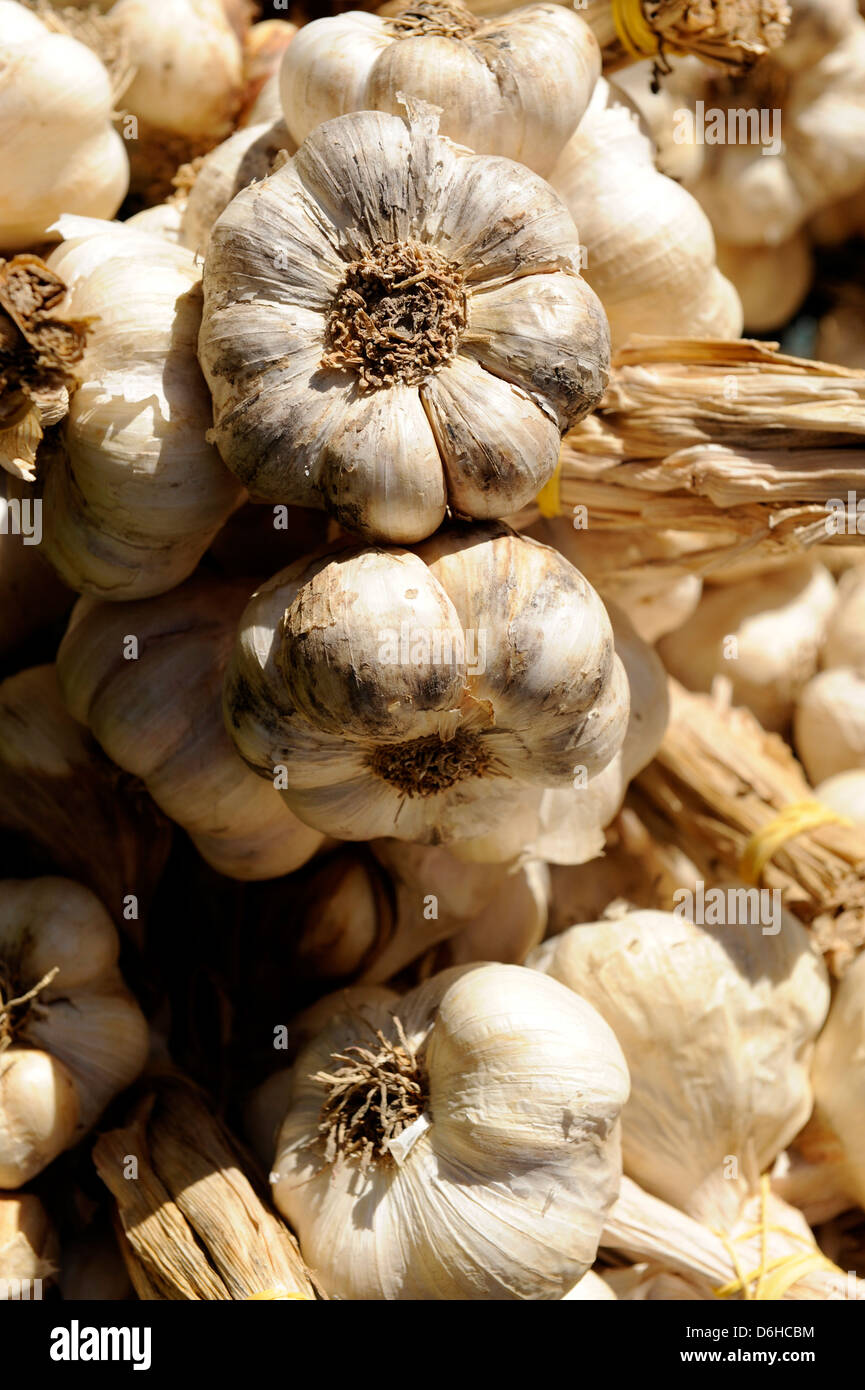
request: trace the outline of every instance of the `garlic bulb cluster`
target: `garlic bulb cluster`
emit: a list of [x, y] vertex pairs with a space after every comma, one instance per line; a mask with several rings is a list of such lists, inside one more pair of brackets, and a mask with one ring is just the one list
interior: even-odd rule
[[235, 752], [222, 723], [221, 694], [224, 668], [233, 644], [235, 626], [248, 598], [249, 582], [226, 583], [197, 577], [161, 598], [119, 605], [88, 599], [79, 600], [58, 653], [57, 668], [62, 694], [73, 716], [88, 726], [108, 756], [122, 769], [140, 778], [159, 807], [187, 831], [204, 859], [222, 873], [242, 879], [273, 878], [298, 868], [321, 846], [323, 836], [296, 820], [277, 791], [247, 769]]
[[632, 333], [663, 333], [671, 336], [736, 338], [742, 330], [742, 308], [736, 291], [717, 268], [714, 236], [708, 218], [690, 193], [657, 170], [652, 142], [641, 130], [635, 113], [618, 102], [608, 83], [600, 81], [588, 111], [550, 174], [550, 182], [567, 206], [577, 224], [585, 253], [585, 278], [601, 299], [608, 317], [613, 346], [620, 346]]
[[26, 881], [6, 880], [0, 886], [0, 1187], [18, 1189], [91, 1128], [111, 1098], [134, 1080], [144, 1065], [148, 1048], [147, 1022], [123, 983], [117, 964], [118, 939], [110, 918], [92, 892], [67, 879], [45, 878]]
[[213, 146], [230, 133], [244, 94], [242, 46], [220, 0], [118, 0], [109, 13], [109, 24], [124, 46], [133, 67], [133, 78], [123, 94], [123, 118], [134, 120], [134, 138], [129, 140], [133, 188], [154, 202], [170, 191], [170, 179], [179, 165]]
[[836, 1176], [850, 1198], [865, 1208], [865, 956], [860, 953], [839, 984], [824, 1028], [817, 1042], [812, 1073], [815, 1098], [814, 1116], [809, 1127], [808, 1156], [819, 1157], [821, 1152], [837, 1164]]
[[697, 926], [676, 912], [639, 911], [570, 929], [540, 946], [526, 962], [572, 988], [606, 1019], [622, 1046], [631, 1074], [631, 1095], [622, 1117], [624, 1171], [651, 1193], [710, 1225], [732, 1223], [761, 1175], [806, 1122], [813, 1101], [809, 1075], [816, 1037], [829, 1009], [829, 987], [825, 968], [798, 921], [779, 907], [777, 925], [756, 914], [742, 921], [742, 887], [721, 888], [727, 920], [720, 926]]
[[110, 76], [97, 56], [84, 45], [66, 34], [51, 32], [31, 10], [13, 0], [0, 0], [0, 254], [30, 249], [47, 240], [49, 228], [61, 212], [112, 218], [125, 196], [129, 181], [129, 166], [124, 142], [111, 123], [113, 96]]
[[558, 553], [516, 534], [502, 523], [445, 529], [416, 549], [327, 550], [288, 567], [257, 591], [241, 619], [236, 646], [226, 674], [225, 709], [228, 730], [246, 763], [280, 787], [294, 814], [323, 832], [344, 839], [393, 838], [441, 844], [486, 834], [518, 816], [527, 796], [542, 788], [571, 787], [580, 769], [583, 781], [604, 770], [622, 747], [628, 720], [628, 684], [603, 604], [588, 584]]
[[0, 1291], [0, 1298], [16, 1295], [20, 1292], [23, 1282], [28, 1280], [28, 1292], [33, 1280], [41, 1280], [45, 1286], [56, 1272], [59, 1244], [56, 1232], [41, 1201], [32, 1193], [0, 1193]]
[[708, 692], [716, 676], [724, 675], [731, 681], [734, 702], [749, 707], [767, 730], [782, 730], [790, 721], [796, 699], [816, 671], [823, 631], [835, 601], [835, 585], [829, 572], [816, 561], [802, 560], [751, 579], [705, 590], [699, 605], [685, 623], [660, 641], [658, 651], [668, 670], [690, 690]]
[[[676, 71], [671, 82], [684, 110], [693, 116], [698, 100], [706, 123], [705, 156], [700, 173], [687, 185], [707, 213], [718, 235], [729, 243], [744, 246], [778, 246], [788, 241], [816, 212], [855, 191], [865, 182], [865, 20], [854, 14], [844, 23], [841, 37], [821, 56], [797, 34], [798, 0], [794, 5], [790, 39], [744, 78], [716, 78], [707, 70], [684, 69]], [[814, 5], [806, 5], [804, 12], [815, 18]]]
[[70, 287], [67, 312], [94, 320], [78, 372], [82, 383], [73, 396], [64, 428], [63, 452], [50, 461], [44, 486], [44, 551], [65, 582], [78, 591], [119, 601], [161, 593], [188, 578], [217, 531], [242, 498], [242, 491], [206, 438], [211, 406], [194, 351], [200, 322], [200, 272], [192, 252], [153, 236], [103, 222], [73, 219], [62, 226], [70, 236], [52, 255], [50, 265]]
[[609, 340], [603, 309], [579, 273], [578, 231], [555, 193], [537, 175], [511, 161], [473, 154], [440, 137], [432, 108], [410, 105], [407, 119], [366, 111], [338, 117], [313, 131], [287, 165], [236, 195], [212, 230], [204, 271], [204, 307], [198, 354], [215, 401], [212, 437], [227, 464], [257, 498], [325, 509], [344, 527], [369, 539], [414, 542], [436, 531], [448, 506], [459, 515], [484, 519], [506, 515], [531, 501], [555, 470], [562, 432], [596, 405], [607, 382]]
[[376, 110], [400, 115], [404, 96], [430, 102], [442, 108], [441, 134], [479, 153], [511, 158], [545, 175], [583, 115], [601, 71], [600, 49], [591, 31], [575, 12], [553, 4], [531, 4], [494, 19], [481, 20], [460, 0], [407, 0], [385, 16], [356, 11], [304, 25], [287, 50], [280, 71], [280, 92], [287, 125], [298, 144], [320, 123], [353, 111]]
[[619, 1114], [628, 1094], [627, 1069], [612, 1031], [588, 1004], [555, 982], [517, 966], [488, 964], [446, 970], [409, 994], [376, 1004], [354, 1000], [352, 991], [294, 1064], [289, 1109], [280, 1131], [271, 1178], [274, 1200], [298, 1233], [303, 1256], [332, 1297], [358, 1299], [559, 1299], [593, 1264], [605, 1212], [616, 1195], [619, 1176]]

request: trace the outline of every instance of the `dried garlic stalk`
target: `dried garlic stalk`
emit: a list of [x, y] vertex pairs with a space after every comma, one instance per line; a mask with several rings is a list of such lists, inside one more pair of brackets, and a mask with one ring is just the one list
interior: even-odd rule
[[[177, 1074], [157, 1078], [128, 1126], [102, 1135], [93, 1148], [97, 1171], [117, 1201], [117, 1236], [136, 1292], [142, 1300], [311, 1300], [316, 1296], [292, 1236], [261, 1198], [249, 1159], [191, 1082]], [[134, 1180], [127, 1177], [132, 1156], [138, 1167]]]
[[561, 457], [560, 510], [586, 507], [588, 529], [623, 531], [650, 528], [706, 533], [702, 547], [675, 557], [676, 568], [706, 573], [755, 548], [763, 555], [793, 554], [816, 542], [856, 542], [855, 521], [850, 535], [843, 534], [847, 494], [860, 486], [865, 455], [865, 373], [784, 355], [763, 342], [684, 339], [636, 336], [615, 357], [610, 384], [598, 410], [566, 434]]
[[[773, 821], [784, 808], [813, 801], [814, 794], [788, 746], [777, 735], [765, 732], [747, 709], [727, 707], [717, 692], [712, 696], [690, 694], [671, 679], [671, 715], [663, 742], [654, 762], [637, 777], [637, 785], [645, 797], [675, 828], [675, 840], [709, 878], [739, 873], [746, 850], [753, 850], [753, 837]], [[809, 926], [835, 973], [841, 972], [858, 946], [865, 942], [865, 830], [830, 820], [786, 839], [762, 868], [760, 883], [783, 892], [785, 906]]]

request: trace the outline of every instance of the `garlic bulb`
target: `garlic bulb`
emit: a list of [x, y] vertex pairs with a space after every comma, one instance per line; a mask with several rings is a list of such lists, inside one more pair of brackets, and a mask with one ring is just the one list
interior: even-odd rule
[[71, 220], [70, 238], [52, 254], [50, 265], [69, 285], [68, 312], [95, 319], [79, 371], [82, 383], [72, 399], [65, 426], [64, 455], [51, 460], [44, 486], [44, 551], [64, 580], [74, 589], [116, 601], [162, 593], [185, 580], [243, 494], [206, 439], [210, 404], [194, 352], [200, 317], [199, 271], [192, 252], [158, 238], [111, 224]]
[[353, 111], [376, 110], [401, 115], [403, 96], [430, 102], [442, 108], [441, 134], [481, 154], [506, 156], [545, 175], [583, 115], [601, 71], [600, 47], [578, 14], [553, 4], [531, 4], [497, 18], [481, 21], [459, 0], [406, 0], [400, 10], [385, 16], [356, 11], [304, 25], [287, 50], [280, 71], [280, 93], [288, 129], [299, 144], [321, 123]]
[[835, 774], [818, 783], [814, 791], [815, 798], [837, 812], [843, 817], [857, 823], [865, 825], [865, 766]]
[[636, 911], [618, 918], [575, 927], [547, 941], [526, 962], [568, 985], [596, 1008], [613, 1029], [623, 1049], [631, 1074], [631, 1096], [623, 1114], [623, 1169], [644, 1188], [710, 1225], [730, 1223], [763, 1172], [803, 1125], [813, 1103], [809, 1075], [815, 1040], [829, 1007], [829, 988], [825, 967], [811, 947], [806, 930], [778, 904], [777, 921], [767, 928], [741, 921], [740, 904], [725, 887], [720, 889], [725, 906], [734, 903], [733, 919], [720, 926], [696, 926], [677, 912]]
[[110, 76], [97, 56], [71, 36], [51, 32], [31, 10], [13, 0], [0, 0], [0, 253], [26, 250], [45, 240], [50, 226], [61, 212], [112, 218], [125, 196], [129, 180], [129, 166], [123, 140], [111, 125], [113, 98]]
[[690, 690], [708, 692], [715, 677], [722, 674], [731, 681], [734, 703], [748, 706], [767, 730], [782, 730], [790, 720], [797, 696], [815, 672], [824, 628], [835, 601], [835, 585], [823, 566], [805, 559], [747, 581], [705, 590], [697, 609], [688, 621], [660, 641], [658, 651], [668, 670]]
[[839, 773], [865, 768], [865, 671], [839, 666], [818, 673], [802, 689], [796, 704], [793, 728], [795, 749], [813, 785]]
[[222, 675], [234, 640], [234, 628], [248, 598], [249, 582], [224, 583], [201, 576], [158, 599], [120, 605], [82, 598], [76, 607], [58, 653], [57, 670], [63, 696], [74, 718], [87, 725], [116, 765], [140, 779], [163, 812], [186, 829], [204, 859], [223, 874], [244, 879], [273, 878], [298, 868], [321, 846], [323, 836], [296, 820], [277, 791], [244, 767], [225, 731], [221, 708]]
[[857, 16], [838, 43], [817, 59], [808, 45], [785, 44], [743, 79], [713, 78], [707, 70], [695, 77], [693, 69], [675, 74], [671, 84], [682, 102], [683, 122], [686, 126], [698, 119], [705, 123], [706, 156], [698, 177], [687, 184], [708, 215], [718, 235], [731, 244], [777, 246], [789, 240], [818, 210], [855, 191], [865, 179], [865, 19]]
[[699, 576], [674, 565], [675, 558], [686, 553], [689, 542], [688, 534], [666, 531], [645, 532], [637, 530], [618, 532], [607, 530], [578, 529], [568, 516], [542, 519], [527, 529], [527, 534], [560, 550], [571, 563], [581, 571], [605, 601], [610, 600], [621, 610], [644, 642], [653, 643], [666, 633], [682, 625], [696, 610], [704, 584]]
[[769, 332], [784, 327], [799, 309], [811, 288], [814, 272], [814, 263], [808, 236], [801, 230], [777, 246], [743, 247], [717, 240], [717, 257], [719, 269], [735, 287], [742, 302], [746, 331], [753, 333]]
[[483, 526], [447, 528], [415, 550], [331, 550], [306, 558], [278, 574], [254, 595], [240, 622], [235, 650], [225, 677], [226, 725], [245, 762], [280, 787], [291, 809], [309, 824], [340, 839], [386, 837], [436, 844], [484, 834], [514, 817], [535, 788], [572, 786], [578, 766], [588, 778], [606, 768], [623, 743], [628, 717], [627, 681], [603, 605], [583, 577], [555, 552], [516, 534], [499, 522]]
[[204, 256], [207, 251], [212, 227], [236, 194], [251, 183], [269, 175], [280, 152], [294, 153], [296, 147], [280, 117], [272, 123], [250, 125], [234, 133], [208, 153], [201, 161], [182, 213], [179, 238], [182, 244]]
[[162, 237], [170, 243], [176, 244], [181, 241], [181, 228], [184, 212], [184, 202], [168, 200], [142, 210], [126, 220], [123, 226], [153, 235]]
[[117, 0], [109, 14], [109, 22], [127, 50], [135, 72], [123, 95], [124, 119], [134, 118], [135, 137], [129, 141], [133, 188], [145, 194], [149, 201], [158, 201], [170, 191], [170, 179], [179, 165], [213, 146], [230, 133], [243, 96], [243, 65], [241, 45], [220, 0]]
[[393, 994], [390, 1004], [352, 1006], [352, 992], [294, 1065], [291, 1103], [279, 1135], [272, 1179], [274, 1200], [298, 1234], [303, 1254], [330, 1296], [352, 1299], [559, 1299], [593, 1263], [604, 1214], [617, 1192], [619, 1173], [618, 1115], [628, 1093], [627, 1070], [613, 1033], [589, 1005], [554, 982], [517, 966], [490, 964], [445, 971], [402, 998]]
[[[236, 121], [240, 127], [265, 120], [269, 123], [283, 119], [279, 95], [279, 71], [285, 51], [297, 32], [297, 25], [282, 19], [268, 19], [252, 24], [243, 37], [243, 79], [244, 85], [243, 102]], [[267, 118], [258, 114], [271, 98], [272, 92], [275, 104]], [[269, 95], [261, 97], [267, 87]]]
[[838, 579], [835, 604], [826, 623], [820, 661], [824, 667], [848, 666], [865, 669], [865, 569], [857, 565], [846, 570]]
[[821, 1149], [841, 1166], [835, 1170], [849, 1196], [865, 1208], [865, 956], [860, 953], [839, 984], [824, 1028], [817, 1042], [812, 1073], [815, 1097], [815, 1112], [810, 1126], [809, 1156], [816, 1153], [818, 1135]]
[[437, 134], [435, 114], [412, 106], [407, 120], [367, 111], [343, 116], [316, 129], [285, 167], [236, 195], [213, 229], [204, 270], [205, 306], [198, 353], [214, 399], [214, 440], [227, 464], [261, 500], [326, 508], [345, 528], [370, 538], [412, 543], [440, 526], [447, 506], [460, 515], [486, 518], [508, 514], [531, 500], [555, 470], [563, 430], [597, 403], [607, 381], [608, 341], [605, 317], [596, 297], [579, 275], [577, 230], [553, 191], [523, 166], [460, 149]]
[[135, 1079], [145, 1063], [149, 1031], [144, 1017], [124, 985], [117, 966], [118, 939], [108, 914], [90, 891], [67, 879], [45, 878], [26, 881], [5, 880], [0, 886], [0, 1187], [18, 1189], [91, 1128], [111, 1098]]
[[[39, 1280], [46, 1285], [56, 1272], [59, 1244], [56, 1232], [40, 1200], [32, 1193], [0, 1193], [0, 1291], [0, 1298], [12, 1296], [39, 1297], [32, 1289], [32, 1281]], [[26, 1280], [27, 1293], [22, 1292]]]
[[742, 330], [742, 311], [736, 292], [716, 267], [714, 236], [707, 217], [691, 194], [655, 169], [653, 144], [641, 131], [635, 113], [617, 102], [607, 82], [599, 82], [589, 110], [550, 175], [550, 182], [563, 199], [578, 226], [585, 253], [585, 278], [601, 299], [607, 314], [614, 348], [634, 333], [662, 333], [673, 336], [736, 338]]

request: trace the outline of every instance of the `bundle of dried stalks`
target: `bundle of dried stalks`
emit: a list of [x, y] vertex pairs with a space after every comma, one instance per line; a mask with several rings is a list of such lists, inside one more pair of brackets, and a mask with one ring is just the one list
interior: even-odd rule
[[[675, 555], [674, 566], [705, 574], [755, 550], [769, 561], [783, 552], [791, 558], [816, 542], [848, 544], [861, 540], [847, 497], [860, 486], [865, 458], [865, 372], [782, 355], [772, 345], [754, 341], [693, 340], [638, 336], [615, 356], [609, 387], [598, 409], [567, 434], [562, 447], [557, 497], [546, 488], [540, 500], [546, 512], [572, 513], [579, 506], [586, 508], [585, 520], [574, 519], [591, 530], [655, 533], [661, 531], [705, 533], [689, 552]], [[538, 514], [531, 509], [519, 519], [528, 525]], [[646, 562], [654, 567], [672, 562], [661, 556]]]
[[117, 1202], [115, 1228], [133, 1286], [142, 1300], [312, 1300], [316, 1295], [292, 1235], [267, 1203], [252, 1160], [211, 1110], [199, 1089], [178, 1073], [150, 1078], [148, 1088], [126, 1127], [103, 1134], [93, 1148], [97, 1171]]
[[673, 839], [710, 880], [740, 878], [782, 891], [784, 905], [809, 926], [835, 974], [841, 973], [858, 947], [865, 943], [865, 830], [834, 819], [822, 820], [803, 771], [787, 745], [778, 735], [765, 732], [749, 710], [730, 707], [719, 682], [711, 696], [692, 694], [670, 680], [671, 717], [657, 758], [635, 779], [639, 791], [673, 828]]

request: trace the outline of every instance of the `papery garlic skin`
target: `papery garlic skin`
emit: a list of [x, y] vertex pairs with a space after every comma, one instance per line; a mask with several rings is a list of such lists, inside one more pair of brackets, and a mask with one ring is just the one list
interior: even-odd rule
[[816, 671], [823, 631], [835, 601], [835, 585], [826, 568], [807, 558], [740, 583], [707, 589], [690, 619], [659, 642], [658, 651], [668, 670], [690, 690], [708, 692], [715, 677], [722, 674], [731, 680], [734, 702], [748, 705], [766, 729], [780, 731], [791, 721], [795, 701]]
[[826, 625], [821, 653], [821, 663], [824, 668], [844, 666], [856, 668], [865, 668], [865, 570], [856, 565], [842, 573], [838, 579], [835, 604]]
[[273, 122], [257, 123], [236, 131], [204, 157], [198, 170], [180, 219], [179, 242], [202, 256], [206, 254], [213, 225], [238, 192], [252, 183], [268, 176], [280, 152], [294, 153], [296, 148], [281, 118]]
[[620, 346], [634, 333], [661, 333], [672, 336], [736, 338], [742, 331], [742, 308], [735, 290], [717, 269], [714, 238], [710, 221], [692, 194], [655, 169], [653, 144], [641, 130], [634, 112], [618, 102], [612, 89], [602, 80], [597, 87], [588, 111], [550, 174], [550, 183], [563, 200], [577, 224], [585, 251], [584, 275], [602, 302], [609, 319], [613, 348]]
[[735, 1220], [742, 1201], [764, 1171], [804, 1124], [813, 1103], [809, 1075], [816, 1037], [829, 1009], [827, 972], [799, 921], [781, 909], [778, 931], [735, 921], [716, 926], [695, 926], [682, 915], [648, 910], [574, 927], [543, 944], [526, 962], [573, 988], [600, 1012], [616, 1033], [631, 1071], [631, 1097], [623, 1114], [623, 1169], [648, 1191], [711, 1225]]
[[194, 351], [200, 320], [200, 270], [191, 251], [154, 236], [109, 223], [72, 218], [67, 239], [52, 255], [50, 265], [69, 284], [68, 307], [76, 316], [96, 318], [79, 371], [82, 384], [72, 397], [63, 435], [64, 455], [51, 461], [44, 489], [44, 551], [70, 588], [112, 600], [128, 600], [162, 593], [188, 578], [219, 528], [241, 500], [243, 493], [206, 439], [210, 404]]
[[[323, 836], [297, 821], [275, 789], [250, 772], [236, 754], [223, 725], [221, 701], [223, 671], [234, 640], [234, 628], [248, 597], [248, 581], [225, 583], [200, 576], [162, 597], [122, 605], [83, 599], [77, 604], [58, 652], [57, 667], [62, 694], [73, 716], [88, 725], [107, 754], [119, 767], [141, 779], [160, 809], [186, 829], [204, 859], [220, 872], [242, 880], [279, 877], [300, 867], [321, 845]], [[136, 659], [127, 659], [133, 641]]]
[[545, 175], [582, 117], [601, 70], [600, 48], [580, 16], [553, 4], [532, 4], [501, 17], [480, 22], [457, 0], [419, 0], [407, 4], [403, 14], [384, 16], [355, 11], [305, 24], [287, 49], [280, 72], [280, 94], [287, 125], [298, 144], [320, 123], [353, 111], [376, 110], [401, 115], [404, 96], [429, 102], [442, 108], [440, 133], [480, 154], [503, 155]]
[[844, 975], [835, 994], [826, 1024], [817, 1042], [813, 1070], [815, 1101], [814, 1125], [837, 1141], [839, 1146], [840, 1176], [843, 1185], [860, 1206], [865, 1207], [865, 957], [861, 953]]
[[[112, 1097], [134, 1080], [144, 1066], [149, 1042], [147, 1022], [126, 988], [117, 967], [118, 937], [100, 901], [88, 890], [70, 880], [48, 877], [26, 881], [5, 880], [0, 886], [0, 1188], [20, 1188], [90, 1129]], [[25, 1010], [3, 1011], [3, 1005], [41, 984], [37, 995]]]
[[21, 1286], [35, 1280], [47, 1284], [56, 1272], [59, 1244], [56, 1232], [41, 1201], [34, 1193], [26, 1192], [13, 1194], [0, 1192], [0, 1298], [15, 1299], [27, 1296]]
[[[272, 1179], [274, 1200], [298, 1234], [303, 1255], [332, 1297], [356, 1299], [559, 1299], [593, 1262], [604, 1214], [616, 1194], [619, 1179], [618, 1116], [628, 1092], [627, 1070], [613, 1034], [589, 1005], [564, 989], [517, 966], [489, 964], [446, 971], [394, 1003], [338, 1013], [301, 1054], [294, 1067], [292, 1103], [279, 1135]], [[364, 1021], [398, 1043], [395, 1014], [415, 1055], [423, 1108], [413, 1143], [399, 1146], [401, 1159], [377, 1152], [363, 1170], [351, 1152], [326, 1162], [318, 1129], [327, 1091], [315, 1074], [340, 1066], [333, 1056], [356, 1044], [377, 1046]]]
[[629, 705], [627, 683], [603, 606], [583, 577], [555, 552], [517, 535], [499, 522], [484, 526], [448, 528], [414, 551], [396, 549], [325, 551], [287, 568], [258, 590], [241, 619], [235, 650], [226, 674], [224, 702], [227, 728], [245, 762], [280, 787], [292, 811], [310, 825], [343, 840], [388, 837], [436, 844], [481, 835], [511, 820], [537, 788], [572, 785], [578, 765], [591, 777], [616, 757], [625, 735]]
[[844, 772], [865, 769], [865, 670], [839, 666], [818, 673], [801, 690], [796, 705], [793, 724], [794, 747], [813, 785]]
[[63, 212], [112, 218], [125, 196], [129, 181], [129, 166], [123, 140], [111, 125], [113, 98], [109, 75], [97, 56], [74, 38], [50, 31], [33, 12], [12, 0], [0, 0], [0, 254], [25, 250], [45, 240], [51, 223]]
[[[198, 354], [215, 402], [212, 437], [226, 463], [258, 499], [326, 509], [343, 527], [368, 539], [413, 543], [437, 530], [448, 506], [459, 515], [485, 519], [509, 514], [531, 501], [555, 470], [563, 431], [595, 405], [606, 386], [609, 348], [606, 321], [597, 297], [580, 276], [578, 232], [556, 194], [536, 175], [511, 161], [472, 154], [436, 134], [436, 114], [411, 107], [408, 118], [363, 111], [338, 118], [314, 130], [287, 165], [235, 196], [212, 230], [204, 272], [205, 305]], [[392, 326], [388, 315], [412, 324], [411, 330]]]

